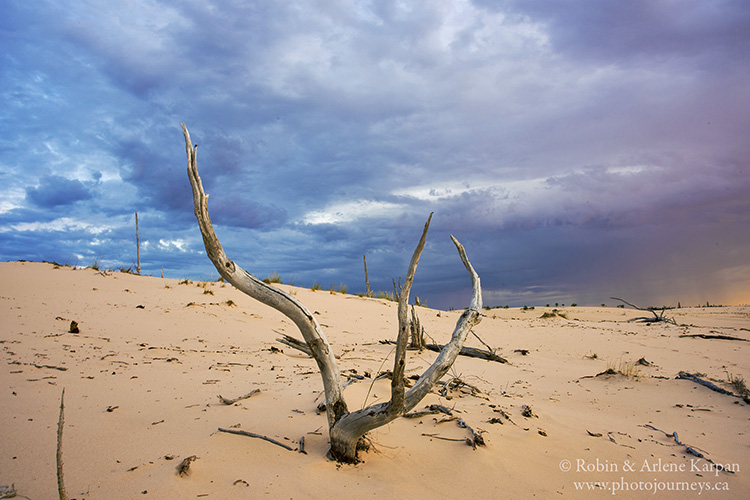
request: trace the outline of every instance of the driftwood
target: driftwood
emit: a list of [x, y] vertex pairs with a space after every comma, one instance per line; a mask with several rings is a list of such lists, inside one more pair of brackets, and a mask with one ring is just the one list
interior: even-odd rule
[[679, 437], [676, 431], [670, 434], [649, 424], [645, 424], [644, 426], [653, 430], [664, 433], [666, 437], [673, 438], [676, 444], [684, 447], [687, 453], [693, 455], [697, 457], [705, 460], [710, 463], [718, 470], [733, 474], [735, 473], [734, 471], [726, 468], [719, 464], [717, 464], [712, 460], [708, 458], [702, 453], [695, 448], [682, 443], [679, 439]]
[[691, 338], [714, 339], [722, 340], [743, 341], [750, 341], [747, 339], [727, 335], [715, 334], [684, 334], [679, 336], [682, 338]]
[[57, 439], [56, 462], [57, 475], [59, 500], [67, 500], [67, 496], [64, 484], [62, 449], [62, 442], [64, 422], [64, 388], [61, 394], [59, 418], [58, 420]]
[[[508, 363], [508, 360], [496, 354], [490, 350], [484, 350], [472, 347], [463, 346], [458, 354], [462, 356], [477, 358], [502, 363]], [[425, 344], [424, 349], [436, 352], [440, 352], [444, 346], [433, 343], [431, 344]], [[391, 340], [380, 340], [380, 344], [396, 344], [396, 342]]]
[[442, 413], [448, 415], [452, 415], [452, 410], [444, 406], [436, 404], [432, 404], [425, 410], [414, 412], [409, 413], [402, 415], [406, 418], [419, 418], [424, 416], [437, 414]]
[[470, 277], [472, 285], [472, 295], [469, 306], [458, 319], [449, 343], [444, 346], [435, 360], [407, 392], [404, 381], [409, 328], [408, 313], [408, 301], [416, 270], [426, 239], [432, 214], [428, 218], [409, 264], [404, 284], [398, 294], [398, 319], [399, 327], [396, 346], [390, 400], [350, 412], [345, 401], [336, 359], [321, 327], [309, 309], [293, 296], [280, 289], [264, 283], [243, 269], [227, 256], [214, 230], [208, 211], [208, 198], [197, 170], [197, 147], [193, 144], [184, 122], [182, 128], [185, 140], [189, 176], [194, 202], [194, 211], [203, 239], [207, 255], [223, 279], [247, 295], [281, 312], [298, 327], [317, 364], [323, 383], [330, 441], [329, 455], [340, 462], [357, 462], [358, 445], [369, 431], [387, 424], [415, 407], [452, 366], [472, 328], [481, 321], [482, 300], [480, 279], [470, 262], [463, 247], [455, 237], [451, 238]]
[[708, 388], [718, 393], [732, 396], [742, 398], [742, 396], [737, 395], [732, 392], [722, 388], [694, 374], [692, 374], [682, 371], [680, 371], [677, 376], [678, 379], [684, 379], [692, 381]]
[[[14, 483], [10, 486], [5, 486], [7, 485], [0, 486], [0, 499], [15, 498], [17, 497], [17, 493], [14, 487]], [[28, 497], [24, 497], [22, 498], [26, 498]]]
[[237, 429], [231, 429], [219, 428], [218, 431], [222, 432], [234, 434], [241, 435], [249, 437], [261, 439], [274, 444], [290, 451], [294, 451], [294, 449], [272, 438], [262, 435], [250, 432]]
[[471, 437], [466, 439], [467, 444], [469, 444], [474, 450], [478, 446], [486, 446], [481, 432], [476, 431], [466, 423], [463, 419], [458, 419], [458, 425], [463, 428], [467, 429], [470, 433]]
[[218, 397], [221, 402], [226, 405], [231, 405], [239, 401], [249, 398], [255, 394], [260, 392], [260, 389], [256, 389], [242, 396], [232, 399], [225, 398], [219, 394]]
[[641, 322], [648, 323], [665, 322], [673, 324], [677, 324], [674, 318], [668, 318], [664, 316], [666, 310], [673, 308], [668, 307], [663, 307], [658, 315], [655, 308], [642, 308], [626, 301], [623, 299], [615, 297], [610, 297], [611, 299], [619, 301], [632, 307], [638, 310], [651, 312], [655, 317], [641, 317], [633, 318], [629, 321]]

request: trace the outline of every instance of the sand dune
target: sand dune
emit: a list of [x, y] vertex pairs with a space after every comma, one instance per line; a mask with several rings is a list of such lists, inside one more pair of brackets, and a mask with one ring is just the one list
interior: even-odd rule
[[[541, 319], [547, 308], [489, 310], [474, 332], [510, 362], [505, 364], [460, 357], [450, 375], [469, 385], [429, 395], [417, 409], [433, 404], [444, 405], [482, 434], [487, 446], [474, 449], [463, 442], [469, 433], [442, 414], [398, 420], [371, 433], [374, 448], [355, 466], [328, 461], [325, 415], [315, 410], [323, 398], [320, 378], [312, 359], [276, 341], [283, 333], [300, 337], [290, 320], [221, 283], [199, 283], [31, 263], [1, 263], [0, 268], [0, 374], [0, 483], [33, 500], [57, 498], [55, 455], [60, 395], [65, 388], [64, 477], [70, 499], [194, 498], [367, 498], [385, 495], [397, 498], [583, 498], [603, 496], [671, 498], [750, 498], [750, 411], [747, 401], [676, 377], [682, 371], [698, 375], [735, 394], [727, 376], [750, 376], [750, 306], [673, 309], [677, 325], [628, 322], [643, 312], [613, 308], [560, 308], [568, 317]], [[396, 303], [279, 285], [305, 303], [323, 326], [344, 374], [364, 375], [344, 389], [350, 409], [389, 399], [389, 380], [372, 381], [377, 372], [391, 368], [392, 346], [378, 342], [396, 337]], [[417, 308], [428, 335], [438, 342], [447, 341], [459, 313]], [[407, 375], [421, 373], [436, 355], [426, 351], [408, 353]], [[265, 441], [216, 431], [232, 427], [278, 439], [294, 452]], [[186, 476], [177, 475], [178, 463], [196, 455]], [[236, 398], [256, 389], [261, 391], [230, 406], [217, 397]], [[69, 333], [71, 320], [78, 323], [79, 333]], [[296, 452], [303, 436], [306, 454]], [[483, 347], [471, 336], [467, 345]]]

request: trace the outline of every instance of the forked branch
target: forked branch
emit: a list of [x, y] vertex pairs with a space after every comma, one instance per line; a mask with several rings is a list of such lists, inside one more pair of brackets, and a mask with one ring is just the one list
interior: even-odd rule
[[249, 296], [280, 311], [297, 325], [321, 373], [325, 394], [331, 446], [330, 455], [337, 460], [345, 462], [357, 462], [357, 446], [367, 431], [384, 425], [414, 408], [449, 369], [458, 355], [470, 331], [481, 319], [481, 287], [479, 277], [473, 268], [462, 245], [452, 235], [451, 237], [471, 278], [473, 291], [470, 306], [459, 318], [450, 341], [442, 349], [434, 362], [406, 393], [403, 382], [409, 329], [408, 312], [408, 299], [417, 265], [424, 246], [432, 214], [428, 219], [411, 260], [403, 287], [397, 291], [399, 298], [399, 328], [391, 400], [349, 413], [343, 397], [343, 389], [335, 358], [319, 324], [309, 310], [294, 297], [257, 279], [227, 257], [215, 233], [209, 216], [207, 204], [208, 196], [205, 192], [197, 168], [197, 146], [193, 146], [187, 128], [181, 123], [186, 143], [188, 162], [188, 174], [192, 188], [196, 215], [208, 256], [224, 279]]

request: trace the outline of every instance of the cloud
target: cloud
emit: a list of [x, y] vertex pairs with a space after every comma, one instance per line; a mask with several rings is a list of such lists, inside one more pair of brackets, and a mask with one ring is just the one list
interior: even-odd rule
[[52, 175], [41, 179], [38, 186], [27, 188], [26, 193], [27, 198], [37, 206], [44, 208], [54, 208], [62, 206], [70, 205], [74, 203], [92, 198], [91, 188], [86, 186], [81, 181], [68, 179], [58, 176]]

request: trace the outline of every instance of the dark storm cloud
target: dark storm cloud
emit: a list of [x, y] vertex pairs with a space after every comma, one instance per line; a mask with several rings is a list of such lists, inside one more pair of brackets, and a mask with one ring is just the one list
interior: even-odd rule
[[40, 185], [33, 187], [26, 188], [26, 195], [29, 200], [37, 206], [43, 208], [53, 208], [72, 204], [84, 200], [92, 198], [91, 188], [86, 186], [81, 182], [77, 180], [71, 180], [58, 176], [53, 175], [40, 179]]

